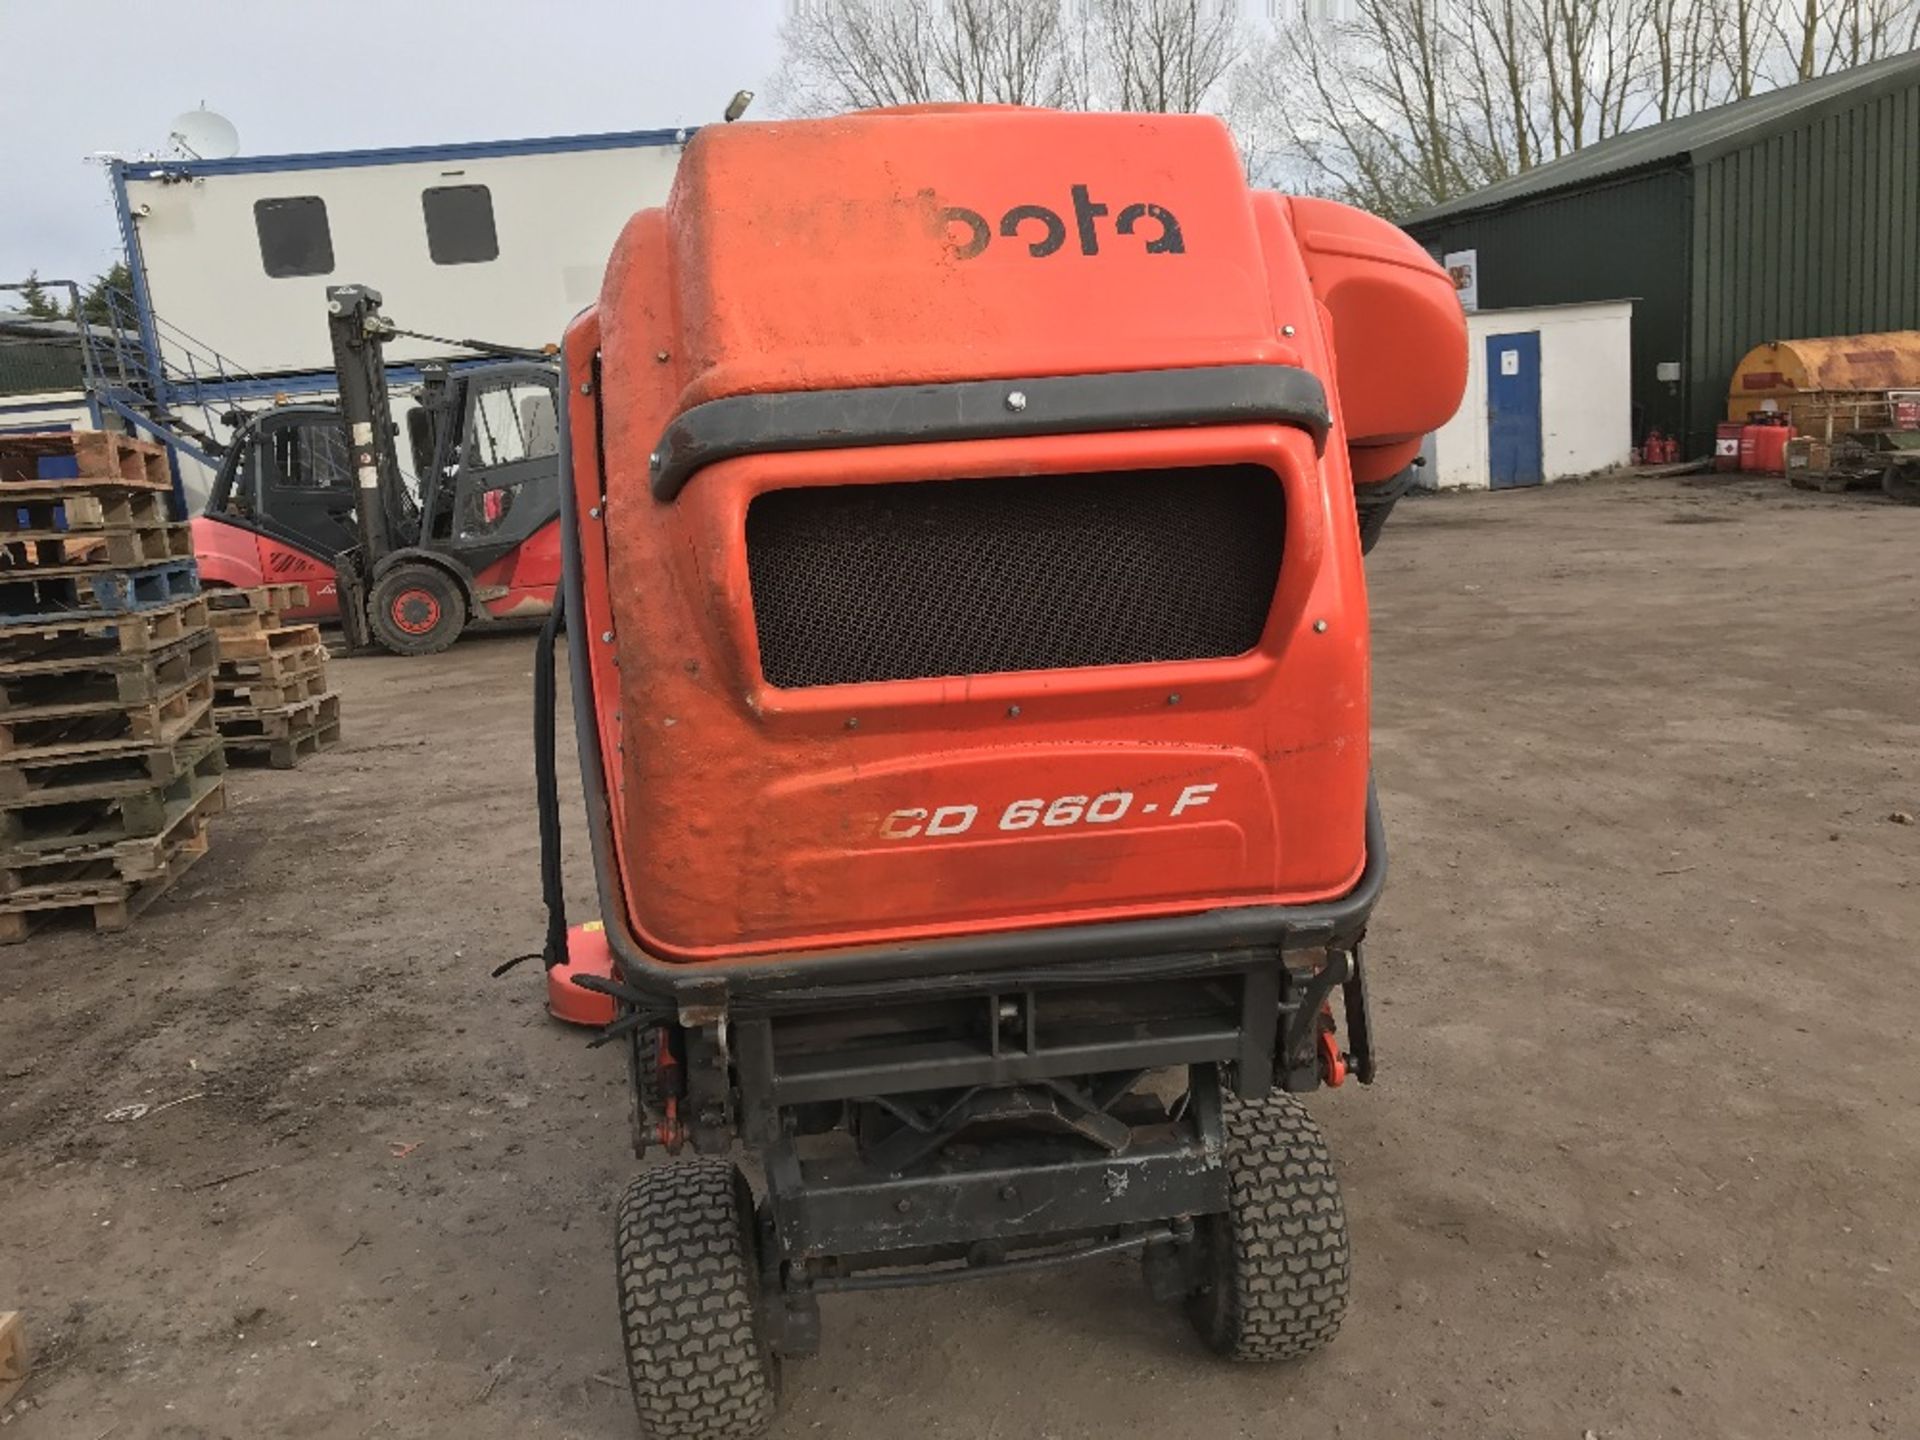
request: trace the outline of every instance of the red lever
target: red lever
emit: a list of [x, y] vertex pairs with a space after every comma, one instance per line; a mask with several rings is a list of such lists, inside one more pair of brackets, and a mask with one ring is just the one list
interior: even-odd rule
[[1330, 1087], [1336, 1088], [1343, 1084], [1348, 1072], [1347, 1059], [1340, 1050], [1331, 1013], [1323, 1010], [1318, 1038], [1321, 1071], [1323, 1082]]

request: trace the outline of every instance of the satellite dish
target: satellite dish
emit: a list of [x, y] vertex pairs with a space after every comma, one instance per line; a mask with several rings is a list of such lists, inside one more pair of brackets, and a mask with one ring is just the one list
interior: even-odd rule
[[179, 115], [171, 122], [169, 140], [173, 148], [189, 159], [223, 159], [237, 155], [239, 151], [239, 137], [235, 126], [223, 116], [202, 107]]

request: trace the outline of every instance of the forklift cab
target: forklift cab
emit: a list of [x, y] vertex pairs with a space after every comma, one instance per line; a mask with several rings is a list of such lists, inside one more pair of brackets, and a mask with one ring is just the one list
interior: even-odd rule
[[493, 363], [462, 372], [439, 365], [424, 366], [421, 406], [408, 416], [408, 440], [421, 486], [422, 544], [457, 558], [474, 573], [521, 544], [556, 515], [558, 503], [557, 371], [551, 363]]
[[210, 515], [240, 520], [274, 539], [289, 542], [326, 560], [356, 540], [355, 495], [347, 443], [338, 410], [329, 405], [291, 405], [262, 413], [241, 432], [218, 475], [207, 508]]

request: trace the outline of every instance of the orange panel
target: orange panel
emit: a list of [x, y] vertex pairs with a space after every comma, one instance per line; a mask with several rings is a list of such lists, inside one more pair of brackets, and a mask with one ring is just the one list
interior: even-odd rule
[[[568, 332], [570, 375], [599, 374], [598, 393], [568, 395], [587, 613], [569, 627], [590, 652], [629, 925], [653, 954], [691, 961], [1341, 896], [1362, 871], [1368, 762], [1367, 615], [1352, 484], [1387, 478], [1457, 405], [1465, 374], [1465, 323], [1445, 275], [1396, 229], [1342, 207], [1250, 192], [1225, 129], [1206, 117], [1082, 115], [1012, 109], [944, 109], [702, 129], [690, 143], [668, 206], [636, 215], [615, 246], [599, 305]], [[1222, 657], [779, 688], [763, 677], [745, 530], [755, 497], [795, 489], [1098, 476], [1204, 468], [1270, 479], [1286, 529], [1270, 611], [1251, 649]], [[652, 494], [649, 462], [669, 424], [700, 403], [744, 395], [1206, 367], [1299, 367], [1322, 379], [1333, 416], [1324, 448], [1307, 429], [1269, 421], [752, 453], [707, 464], [669, 501]]]

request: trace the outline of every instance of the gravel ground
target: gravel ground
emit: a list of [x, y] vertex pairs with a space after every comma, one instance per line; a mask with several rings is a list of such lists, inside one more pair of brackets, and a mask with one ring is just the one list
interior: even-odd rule
[[[1340, 1161], [1356, 1248], [1355, 1304], [1347, 1330], [1326, 1354], [1295, 1368], [1229, 1368], [1205, 1356], [1175, 1309], [1153, 1306], [1128, 1260], [972, 1286], [828, 1300], [822, 1354], [789, 1367], [780, 1436], [1034, 1437], [1822, 1437], [1920, 1434], [1920, 1046], [1920, 827], [1889, 818], [1920, 811], [1920, 511], [1743, 480], [1615, 480], [1406, 504], [1373, 560], [1379, 774], [1395, 865], [1371, 947], [1382, 1080], [1314, 1099]], [[26, 1438], [631, 1436], [614, 1320], [610, 1209], [631, 1165], [621, 1064], [543, 1016], [534, 973], [489, 981], [490, 964], [539, 940], [528, 722], [531, 636], [480, 637], [434, 659], [341, 662], [347, 744], [290, 773], [239, 772], [210, 856], [124, 936], [51, 933], [0, 953], [0, 1309], [24, 1309], [41, 1360], [7, 1428]], [[103, 1117], [130, 1101], [161, 1108], [124, 1124]], [[586, 864], [572, 865], [573, 903], [591, 906]]]

